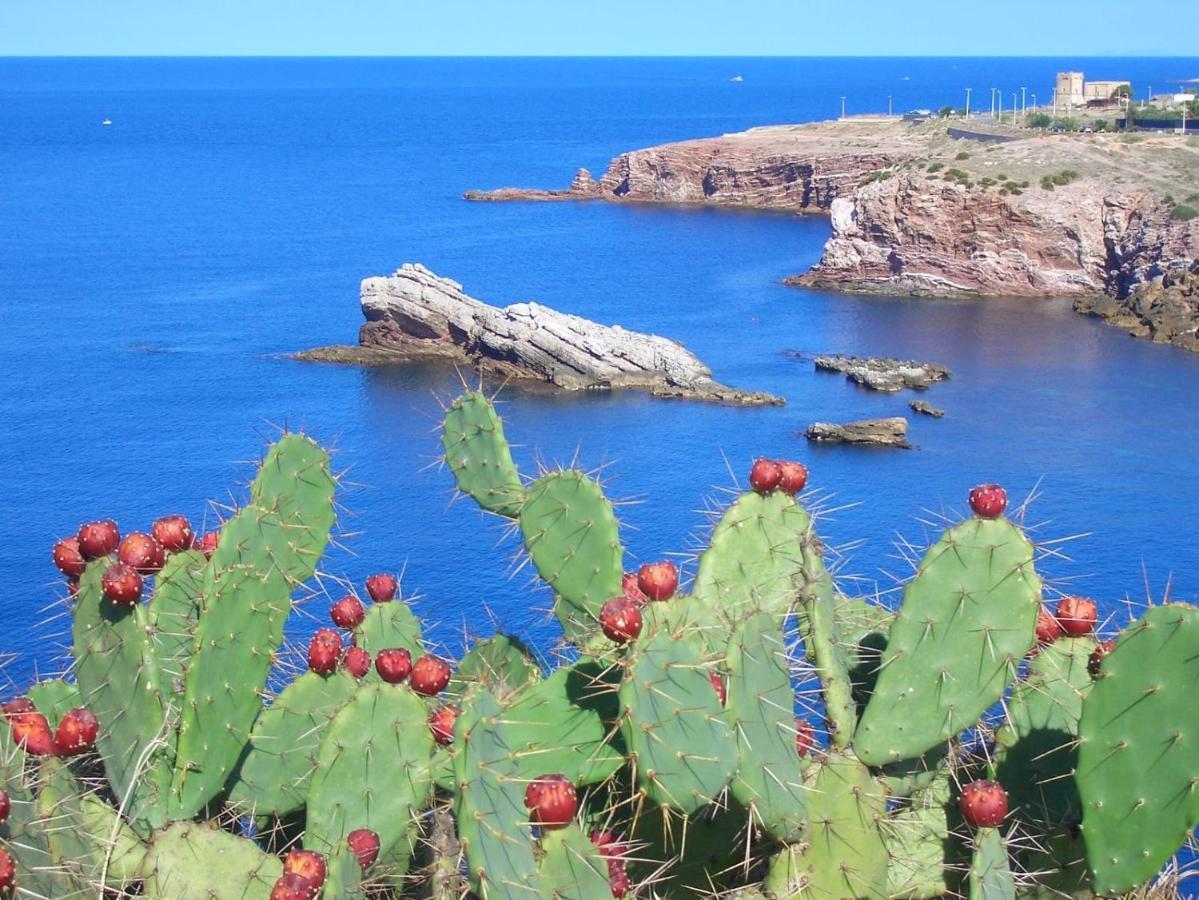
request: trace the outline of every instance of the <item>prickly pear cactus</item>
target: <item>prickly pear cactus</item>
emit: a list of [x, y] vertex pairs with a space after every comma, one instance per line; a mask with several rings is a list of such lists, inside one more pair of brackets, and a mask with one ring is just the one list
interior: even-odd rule
[[268, 896], [274, 883], [282, 873], [282, 863], [275, 857], [264, 853], [253, 842], [209, 826], [190, 822], [176, 822], [154, 835], [142, 868], [146, 894], [159, 900], [257, 900]]
[[969, 878], [969, 900], [1015, 900], [1016, 891], [1006, 848], [1000, 831], [995, 828], [980, 828], [975, 835], [973, 854]]
[[504, 433], [502, 423], [489, 400], [480, 392], [468, 392], [457, 398], [446, 412], [441, 439], [446, 462], [454, 476], [459, 490], [470, 496], [484, 509], [513, 519], [519, 514], [524, 497], [521, 482]]
[[1101, 673], [1084, 702], [1079, 727], [1080, 746], [1076, 778], [1083, 805], [1082, 831], [1097, 893], [1118, 894], [1154, 876], [1199, 821], [1199, 724], [1189, 712], [1194, 685], [1199, 682], [1199, 608], [1172, 604], [1152, 608], [1122, 633], [1115, 648], [1102, 662]]
[[543, 831], [540, 840], [541, 859], [539, 865], [540, 892], [543, 900], [610, 900], [612, 893], [608, 878], [607, 864], [597, 849], [577, 825], [571, 825], [565, 828]]

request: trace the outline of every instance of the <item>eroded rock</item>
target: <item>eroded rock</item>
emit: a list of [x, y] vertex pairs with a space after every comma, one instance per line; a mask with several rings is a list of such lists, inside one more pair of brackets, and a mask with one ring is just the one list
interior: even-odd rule
[[925, 390], [932, 384], [949, 378], [951, 373], [947, 367], [933, 363], [900, 360], [892, 358], [846, 356], [837, 354], [817, 356], [813, 362], [817, 370], [838, 372], [845, 374], [847, 378], [872, 390], [884, 392], [896, 392], [906, 388]]
[[907, 438], [908, 421], [903, 416], [890, 418], [854, 421], [842, 424], [817, 422], [810, 425], [805, 433], [809, 441], [823, 443], [855, 444], [909, 449], [911, 445]]

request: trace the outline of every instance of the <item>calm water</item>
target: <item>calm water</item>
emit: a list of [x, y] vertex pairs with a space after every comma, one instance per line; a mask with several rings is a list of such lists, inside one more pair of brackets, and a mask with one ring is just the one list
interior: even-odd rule
[[[444, 370], [363, 370], [291, 363], [276, 354], [355, 338], [358, 280], [418, 260], [492, 302], [532, 298], [574, 313], [682, 339], [727, 382], [786, 395], [786, 408], [751, 410], [651, 400], [635, 394], [596, 398], [506, 395], [505, 416], [526, 472], [541, 458], [605, 466], [612, 496], [644, 501], [623, 508], [627, 543], [634, 559], [692, 548], [704, 506], [760, 453], [801, 458], [841, 510], [822, 528], [834, 544], [860, 540], [848, 569], [886, 587], [902, 568], [891, 546], [898, 533], [923, 542], [922, 509], [962, 509], [969, 485], [994, 478], [1020, 498], [1040, 485], [1032, 515], [1044, 540], [1088, 533], [1045, 569], [1116, 607], [1124, 596], [1199, 595], [1196, 389], [1199, 357], [1130, 339], [1055, 302], [946, 302], [856, 298], [788, 289], [779, 282], [816, 261], [829, 227], [824, 219], [589, 205], [470, 205], [458, 199], [464, 188], [566, 184], [579, 164], [599, 170], [619, 151], [676, 139], [830, 116], [850, 91], [849, 110], [958, 103], [965, 85], [987, 97], [992, 84], [1049, 93], [1054, 70], [1068, 66], [1146, 86], [1199, 75], [1195, 60], [828, 60], [335, 61], [0, 60], [0, 461], [6, 501], [0, 509], [1, 651], [20, 651], [10, 676], [54, 669], [63, 622], [45, 623], [45, 607], [58, 593], [48, 548], [83, 519], [113, 515], [127, 531], [176, 510], [203, 520], [209, 500], [227, 500], [278, 425], [302, 426], [333, 446], [346, 475], [344, 547], [326, 559], [331, 574], [357, 581], [374, 569], [406, 567], [405, 589], [423, 594], [435, 637], [454, 645], [464, 626], [486, 633], [488, 614], [511, 630], [544, 639], [546, 595], [509, 570], [517, 547], [468, 503], [451, 504], [450, 476], [435, 469], [438, 399], [456, 390], [456, 376]], [[870, 395], [783, 353], [788, 350], [895, 354], [945, 362], [955, 376], [926, 397], [948, 411], [944, 420], [912, 419], [912, 453], [810, 448], [797, 433], [811, 421], [905, 414], [908, 396]]]

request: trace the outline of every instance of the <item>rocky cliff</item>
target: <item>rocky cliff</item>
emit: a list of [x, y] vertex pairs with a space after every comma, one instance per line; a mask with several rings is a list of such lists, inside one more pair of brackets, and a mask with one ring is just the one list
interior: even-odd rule
[[660, 336], [629, 331], [617, 325], [607, 326], [529, 302], [496, 307], [467, 295], [460, 284], [416, 264], [405, 264], [390, 277], [370, 277], [361, 281], [360, 302], [366, 321], [360, 328], [358, 347], [329, 347], [298, 354], [299, 359], [366, 364], [381, 364], [436, 359], [471, 365], [497, 378], [545, 383], [566, 390], [642, 389], [663, 397], [676, 397], [749, 405], [782, 404], [782, 399], [764, 393], [739, 390], [714, 382], [710, 369], [679, 343]]
[[1139, 285], [1127, 296], [1121, 299], [1105, 295], [1076, 299], [1074, 306], [1080, 312], [1102, 318], [1112, 325], [1125, 328], [1135, 336], [1148, 337], [1158, 343], [1169, 343], [1199, 353], [1199, 261], [1188, 267], [1167, 271], [1163, 277]]

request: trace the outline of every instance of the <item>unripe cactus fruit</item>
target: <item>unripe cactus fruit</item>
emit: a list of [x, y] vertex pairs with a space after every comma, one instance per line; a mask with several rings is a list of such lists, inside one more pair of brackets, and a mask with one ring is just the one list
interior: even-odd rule
[[434, 738], [438, 744], [449, 745], [453, 743], [454, 737], [454, 725], [461, 711], [461, 707], [450, 705], [445, 705], [433, 712], [429, 718], [429, 726]]
[[1094, 601], [1086, 598], [1076, 597], [1063, 597], [1059, 602], [1056, 608], [1056, 618], [1064, 632], [1072, 636], [1081, 636], [1091, 633], [1097, 620], [1097, 608]]
[[308, 850], [293, 849], [287, 855], [284, 861], [284, 874], [295, 874], [305, 879], [312, 887], [317, 888], [323, 885], [326, 877], [326, 860], [322, 854]]
[[394, 599], [397, 593], [398, 585], [396, 577], [389, 573], [380, 573], [369, 576], [366, 580], [365, 584], [367, 592], [373, 602], [377, 603], [388, 602]]
[[143, 583], [142, 578], [134, 568], [124, 563], [115, 563], [107, 568], [103, 574], [101, 582], [103, 591], [107, 598], [113, 603], [118, 605], [133, 606], [139, 601], [142, 593]]
[[678, 585], [678, 571], [674, 563], [669, 561], [662, 561], [643, 565], [638, 572], [638, 587], [645, 596], [654, 601], [662, 601], [667, 600], [674, 595]]
[[269, 900], [313, 900], [317, 895], [319, 889], [302, 876], [295, 873], [284, 873], [275, 883], [269, 896]]
[[159, 571], [165, 562], [165, 551], [162, 545], [149, 534], [134, 531], [123, 537], [118, 550], [118, 561], [144, 574], [153, 574]]
[[378, 857], [380, 849], [380, 840], [377, 833], [369, 829], [356, 829], [347, 836], [347, 843], [356, 856], [360, 866], [364, 871], [374, 864]]
[[195, 543], [196, 549], [200, 550], [206, 558], [210, 559], [218, 546], [220, 535], [220, 531], [209, 531], [202, 535]]
[[782, 470], [780, 464], [771, 459], [759, 458], [753, 463], [749, 475], [749, 482], [754, 491], [760, 494], [768, 494], [778, 488], [782, 479]]
[[624, 597], [632, 601], [639, 606], [645, 605], [649, 599], [640, 588], [638, 583], [639, 579], [638, 574], [633, 572], [625, 572], [622, 577], [622, 592]]
[[815, 734], [813, 726], [807, 721], [798, 717], [796, 720], [796, 734], [795, 739], [797, 755], [801, 758], [806, 757], [811, 751], [815, 745]]
[[75, 708], [66, 713], [60, 721], [54, 737], [55, 753], [60, 756], [70, 756], [79, 754], [94, 746], [99, 730], [99, 721], [87, 708]]
[[365, 677], [370, 670], [372, 663], [370, 654], [365, 650], [356, 646], [352, 646], [346, 649], [342, 659], [342, 666], [357, 679]]
[[340, 627], [347, 630], [351, 630], [358, 627], [364, 621], [366, 610], [364, 604], [356, 597], [352, 595], [346, 595], [333, 604], [330, 611], [330, 615], [333, 622]]
[[4, 850], [0, 848], [0, 889], [4, 888], [8, 888], [14, 885], [15, 877], [15, 870], [13, 861], [9, 854]]
[[709, 679], [722, 707], [726, 705], [727, 699], [727, 691], [724, 680], [720, 674], [714, 672], [709, 674]]
[[194, 539], [194, 533], [189, 521], [184, 515], [169, 515], [161, 517], [154, 522], [151, 529], [152, 535], [167, 552], [178, 552], [191, 549]]
[[960, 810], [964, 820], [973, 827], [998, 827], [1004, 820], [1008, 811], [1008, 801], [1007, 794], [997, 782], [986, 780], [977, 780], [963, 787], [959, 803]]
[[1000, 517], [1006, 508], [1007, 504], [1007, 497], [1005, 489], [997, 484], [983, 484], [972, 488], [969, 493], [969, 503], [973, 513], [981, 518], [992, 519]]
[[1102, 660], [1114, 650], [1116, 645], [1116, 640], [1109, 639], [1098, 642], [1095, 648], [1089, 656], [1087, 666], [1088, 672], [1092, 678], [1098, 678], [1101, 671]]
[[416, 660], [412, 667], [410, 678], [410, 684], [413, 690], [422, 695], [433, 696], [441, 692], [449, 683], [453, 671], [447, 662], [432, 654], [427, 654]]
[[120, 532], [115, 522], [111, 520], [100, 520], [83, 524], [78, 531], [77, 538], [80, 550], [83, 556], [88, 559], [98, 558], [110, 554], [116, 550], [120, 542]]
[[562, 774], [546, 774], [538, 777], [529, 784], [526, 790], [524, 801], [533, 823], [543, 828], [551, 829], [564, 827], [572, 822], [578, 807], [578, 799], [576, 790], [572, 782]]
[[375, 668], [382, 680], [388, 683], [397, 684], [408, 678], [412, 670], [411, 654], [407, 649], [399, 648], [388, 648], [379, 651], [375, 658]]
[[333, 629], [319, 629], [312, 637], [307, 654], [308, 666], [310, 670], [322, 675], [327, 675], [335, 671], [343, 649], [341, 638]]
[[72, 578], [77, 578], [82, 575], [86, 566], [86, 561], [81, 551], [79, 541], [75, 536], [59, 540], [54, 546], [52, 556], [55, 566], [65, 575]]
[[1049, 644], [1056, 640], [1063, 635], [1063, 628], [1057, 619], [1046, 610], [1042, 608], [1039, 612], [1036, 627], [1036, 636], [1038, 644]]
[[54, 755], [54, 742], [53, 735], [45, 716], [35, 711], [14, 714], [9, 718], [13, 742], [31, 754], [41, 756]]
[[627, 597], [622, 596], [607, 601], [600, 610], [599, 621], [604, 634], [615, 643], [622, 644], [635, 639], [640, 635], [643, 625], [643, 618], [638, 604]]
[[780, 461], [778, 464], [780, 468], [781, 476], [779, 484], [779, 488], [787, 494], [794, 495], [802, 491], [806, 485], [808, 477], [808, 470], [803, 464], [793, 461]]
[[11, 801], [8, 793], [4, 789], [0, 788], [0, 824], [3, 824], [7, 820], [11, 810]]

